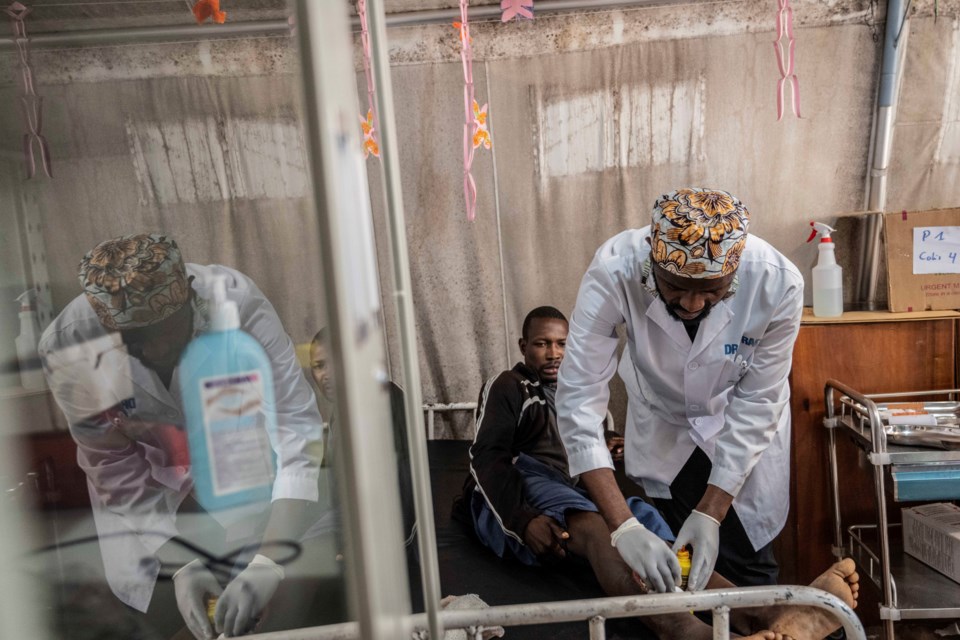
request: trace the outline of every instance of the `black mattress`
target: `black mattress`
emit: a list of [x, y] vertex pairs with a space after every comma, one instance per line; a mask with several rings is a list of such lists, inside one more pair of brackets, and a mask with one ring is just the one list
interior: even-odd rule
[[[489, 605], [517, 604], [604, 597], [603, 593], [588, 564], [578, 559], [571, 559], [552, 566], [528, 567], [516, 561], [501, 559], [479, 543], [468, 528], [451, 517], [453, 500], [460, 492], [468, 470], [468, 441], [436, 440], [428, 442], [428, 449], [438, 549], [441, 590], [443, 596], [475, 593]], [[508, 628], [506, 637], [513, 639], [581, 639], [587, 637], [588, 630], [586, 621], [578, 623], [521, 626]], [[607, 632], [609, 638], [654, 638], [637, 620], [608, 621]], [[415, 609], [422, 601], [422, 596], [414, 594]]]

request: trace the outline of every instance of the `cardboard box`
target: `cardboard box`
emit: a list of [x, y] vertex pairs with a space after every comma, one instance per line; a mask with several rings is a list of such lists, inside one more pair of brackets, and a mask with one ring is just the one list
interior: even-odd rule
[[960, 508], [950, 503], [935, 503], [902, 510], [904, 551], [955, 581], [960, 582]]
[[924, 211], [892, 213], [884, 213], [883, 228], [888, 289], [888, 308], [893, 312], [959, 309], [960, 305], [960, 208]]

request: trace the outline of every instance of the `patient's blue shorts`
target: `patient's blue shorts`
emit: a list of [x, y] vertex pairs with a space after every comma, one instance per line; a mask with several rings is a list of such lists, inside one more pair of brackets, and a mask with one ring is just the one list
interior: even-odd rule
[[[567, 510], [599, 512], [584, 489], [570, 484], [568, 479], [557, 470], [521, 452], [513, 466], [523, 476], [525, 500], [532, 506], [556, 520], [563, 528], [567, 527], [565, 516]], [[481, 542], [502, 558], [508, 553], [526, 565], [539, 565], [536, 557], [528, 547], [505, 533], [480, 491], [475, 489], [471, 500], [471, 512], [476, 533]], [[643, 526], [667, 542], [672, 543], [676, 538], [658, 510], [638, 497], [629, 497], [627, 501], [628, 506]]]

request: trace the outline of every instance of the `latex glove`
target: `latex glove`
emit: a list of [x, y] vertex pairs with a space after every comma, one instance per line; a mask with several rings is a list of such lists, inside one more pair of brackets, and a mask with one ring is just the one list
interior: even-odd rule
[[267, 557], [257, 554], [246, 568], [228, 584], [217, 604], [214, 618], [216, 630], [230, 637], [252, 632], [259, 620], [260, 615], [273, 595], [284, 576], [283, 568]]
[[681, 576], [679, 563], [675, 555], [663, 540], [648, 530], [635, 518], [630, 518], [620, 525], [611, 535], [611, 543], [618, 551], [623, 559], [651, 590], [662, 593], [673, 591]]
[[708, 515], [694, 509], [682, 526], [673, 547], [674, 553], [681, 548], [689, 544], [693, 547], [693, 553], [687, 587], [687, 591], [699, 591], [705, 587], [714, 569], [719, 551], [719, 536], [720, 522]]
[[173, 576], [176, 600], [178, 608], [190, 632], [199, 640], [214, 638], [213, 627], [208, 617], [206, 603], [209, 598], [218, 596], [223, 592], [220, 584], [210, 571], [198, 560], [194, 560], [180, 568]]

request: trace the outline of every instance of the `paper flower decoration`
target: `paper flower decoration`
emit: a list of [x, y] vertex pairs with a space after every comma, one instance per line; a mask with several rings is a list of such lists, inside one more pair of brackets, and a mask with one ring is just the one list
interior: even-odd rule
[[476, 149], [482, 145], [487, 149], [491, 149], [492, 144], [489, 132], [487, 128], [487, 115], [488, 105], [485, 103], [481, 109], [475, 99], [473, 102], [474, 122], [475, 130], [473, 137], [473, 148]]
[[220, 10], [220, 4], [219, 0], [198, 0], [194, 5], [192, 10], [198, 24], [202, 23], [209, 18], [212, 18], [213, 22], [220, 24], [224, 23], [226, 19], [226, 13]]
[[[452, 24], [454, 28], [458, 31], [458, 36], [462, 44], [465, 40], [464, 39], [464, 34], [468, 31], [464, 26], [464, 24], [458, 21], [454, 21]], [[472, 36], [470, 39], [470, 44], [472, 44]]]
[[366, 118], [359, 116], [364, 136], [363, 145], [364, 159], [369, 158], [370, 154], [380, 159], [380, 151], [377, 136], [377, 130], [379, 123], [376, 110], [375, 89], [371, 68], [371, 52], [367, 22], [366, 0], [357, 0], [356, 7], [361, 25], [361, 32], [360, 37], [363, 50], [363, 66], [367, 89], [368, 107]]
[[372, 109], [367, 112], [366, 118], [360, 117], [361, 125], [364, 137], [362, 146], [365, 159], [372, 155], [376, 157], [380, 157], [379, 145], [376, 138], [376, 131], [374, 126], [373, 113]]

